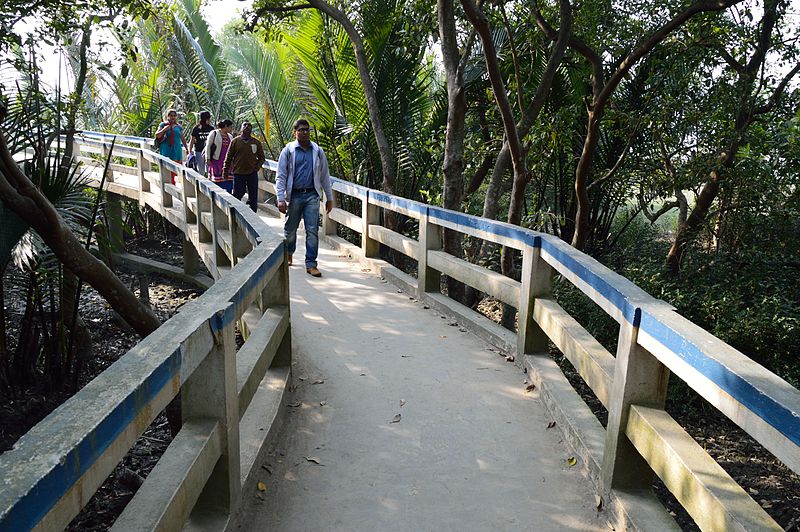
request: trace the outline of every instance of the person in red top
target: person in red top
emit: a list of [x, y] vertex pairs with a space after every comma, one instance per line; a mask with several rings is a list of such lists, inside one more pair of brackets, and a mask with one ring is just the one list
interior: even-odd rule
[[[160, 142], [159, 147], [160, 155], [170, 158], [173, 161], [180, 163], [183, 158], [183, 153], [181, 147], [186, 148], [186, 143], [182, 136], [183, 130], [182, 126], [177, 121], [177, 111], [174, 109], [169, 109], [166, 114], [166, 122], [161, 122], [155, 134], [155, 138]], [[175, 184], [176, 172], [171, 172], [172, 184]]]

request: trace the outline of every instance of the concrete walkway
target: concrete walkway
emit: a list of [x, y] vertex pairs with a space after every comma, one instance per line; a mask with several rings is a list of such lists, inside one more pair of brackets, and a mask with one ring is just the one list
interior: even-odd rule
[[[570, 456], [557, 428], [547, 429], [550, 419], [535, 393], [526, 393], [526, 375], [482, 341], [374, 275], [328, 249], [320, 248], [320, 280], [305, 274], [301, 240], [291, 272], [294, 392], [289, 395], [286, 423], [262, 470], [266, 491], [246, 495], [248, 517], [241, 530], [323, 531], [562, 530], [610, 530], [602, 515], [598, 517], [589, 481], [567, 463]], [[281, 220], [265, 219], [279, 231]]]

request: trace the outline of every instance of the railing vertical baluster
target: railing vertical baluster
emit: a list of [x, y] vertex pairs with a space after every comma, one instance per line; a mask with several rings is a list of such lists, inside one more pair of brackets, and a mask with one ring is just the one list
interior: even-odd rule
[[240, 462], [238, 398], [236, 375], [236, 349], [234, 328], [235, 322], [232, 318], [234, 308], [232, 304], [224, 310], [220, 310], [210, 321], [214, 338], [214, 347], [197, 368], [181, 389], [182, 413], [184, 423], [190, 422], [194, 419], [215, 419], [219, 424], [222, 453], [195, 506], [203, 511], [219, 510], [229, 514], [239, 497], [241, 491], [240, 476]]
[[369, 199], [369, 190], [362, 200], [362, 250], [364, 258], [375, 257], [379, 256], [379, 251], [380, 243], [369, 237], [369, 225], [377, 225], [379, 222], [379, 208], [375, 205], [370, 204]]
[[648, 489], [653, 481], [653, 472], [645, 460], [634, 447], [625, 434], [631, 405], [634, 404], [656, 408], [664, 408], [670, 371], [650, 353], [637, 344], [640, 310], [635, 311], [634, 324], [626, 320], [621, 324], [617, 348], [615, 369], [608, 409], [608, 419], [602, 469], [603, 488], [608, 493], [612, 488], [633, 489], [641, 488]]
[[426, 206], [425, 211], [420, 213], [419, 228], [419, 256], [417, 257], [418, 263], [418, 294], [420, 295], [425, 292], [440, 292], [440, 272], [427, 266], [427, 252], [430, 250], [438, 250], [442, 249], [442, 239], [441, 228], [430, 221], [429, 214], [429, 210]]
[[553, 268], [541, 257], [541, 248], [525, 244], [523, 251], [523, 261], [518, 318], [517, 351], [518, 356], [535, 353], [548, 353], [548, 338], [545, 332], [539, 327], [534, 318], [534, 306], [536, 298], [549, 296], [552, 292]]

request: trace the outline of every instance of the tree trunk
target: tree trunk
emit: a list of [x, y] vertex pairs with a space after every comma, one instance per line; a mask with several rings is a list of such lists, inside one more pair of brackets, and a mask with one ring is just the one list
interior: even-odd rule
[[356, 63], [365, 94], [369, 115], [381, 161], [383, 177], [383, 190], [394, 195], [396, 183], [396, 171], [394, 158], [384, 132], [380, 109], [369, 70], [369, 65], [362, 37], [344, 12], [322, 0], [309, 0], [310, 5], [326, 14], [335, 20], [343, 27], [349, 38], [354, 49]]
[[[0, 134], [0, 198], [8, 208], [12, 210], [35, 230], [65, 266], [96, 289], [108, 302], [143, 338], [160, 326], [160, 322], [150, 309], [140, 303], [137, 299], [108, 267], [89, 253], [79, 241], [49, 201], [18, 168], [9, 150], [4, 137]], [[0, 121], [5, 117], [5, 111], [0, 109]]]
[[589, 112], [589, 122], [582, 152], [575, 174], [575, 190], [577, 202], [577, 207], [574, 232], [571, 245], [579, 250], [583, 250], [591, 230], [589, 216], [591, 208], [588, 193], [588, 180], [594, 155], [600, 136], [600, 119], [602, 115], [602, 110], [595, 112]]
[[[453, 0], [438, 0], [439, 28], [448, 95], [447, 125], [443, 165], [444, 183], [444, 208], [461, 212], [464, 188], [463, 181], [465, 124], [467, 107], [464, 89], [463, 72], [460, 66], [460, 58], [456, 36], [455, 14]], [[444, 251], [459, 258], [463, 257], [461, 232], [444, 229]], [[448, 296], [462, 303], [464, 298], [464, 284], [447, 276]], [[466, 49], [465, 54], [470, 52]]]

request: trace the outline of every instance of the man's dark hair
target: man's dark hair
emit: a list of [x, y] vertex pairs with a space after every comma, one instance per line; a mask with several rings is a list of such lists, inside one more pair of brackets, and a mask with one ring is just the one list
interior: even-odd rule
[[252, 124], [250, 122], [246, 121], [244, 121], [243, 123], [242, 121], [241, 127], [243, 127], [248, 126], [252, 128]]
[[209, 121], [211, 117], [211, 113], [208, 111], [201, 111], [199, 115], [199, 122], [202, 124], [207, 124]]
[[293, 126], [293, 130], [298, 130], [301, 125], [304, 126], [311, 128], [309, 123], [306, 119], [302, 118], [301, 118], [297, 120], [296, 121]]

